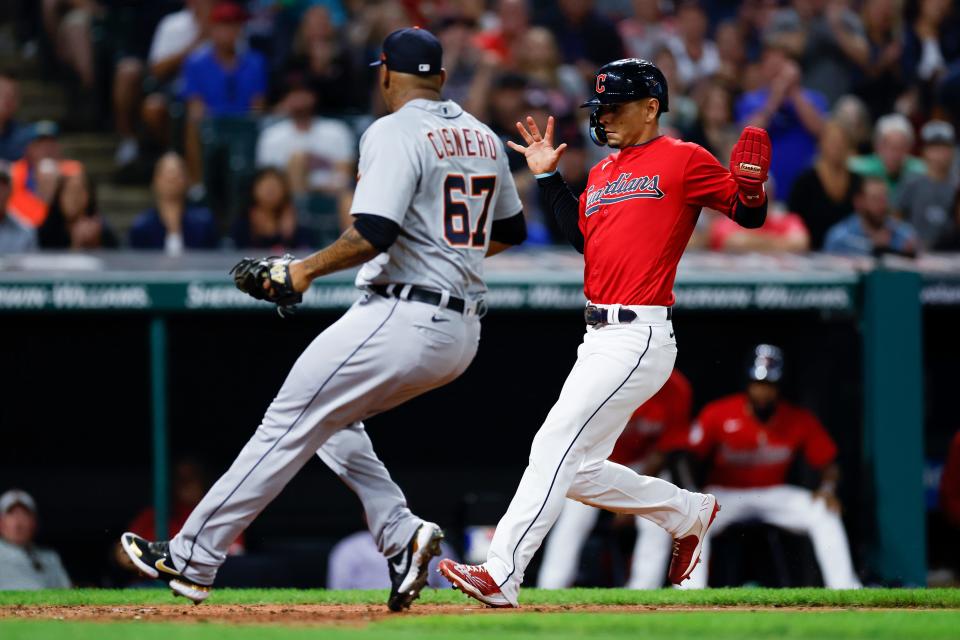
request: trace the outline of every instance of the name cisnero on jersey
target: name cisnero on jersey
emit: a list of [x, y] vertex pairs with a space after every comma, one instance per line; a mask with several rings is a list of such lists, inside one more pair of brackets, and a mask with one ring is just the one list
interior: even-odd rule
[[463, 157], [479, 157], [497, 159], [498, 147], [497, 141], [492, 134], [475, 129], [450, 127], [441, 127], [427, 132], [426, 136], [439, 159], [456, 156]]

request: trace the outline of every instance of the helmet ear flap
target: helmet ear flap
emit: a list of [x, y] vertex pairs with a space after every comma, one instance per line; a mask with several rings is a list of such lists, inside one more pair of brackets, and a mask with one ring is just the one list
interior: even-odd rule
[[599, 121], [598, 109], [594, 109], [591, 114], [589, 125], [589, 133], [592, 141], [599, 146], [605, 146], [607, 143], [607, 136], [603, 125]]

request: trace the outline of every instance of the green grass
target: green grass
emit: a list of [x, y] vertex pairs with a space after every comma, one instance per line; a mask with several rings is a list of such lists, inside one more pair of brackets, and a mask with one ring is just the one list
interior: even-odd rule
[[[669, 589], [653, 591], [638, 591], [622, 589], [584, 589], [550, 590], [524, 589], [521, 593], [521, 605], [540, 605], [557, 604], [683, 606], [837, 607], [880, 608], [915, 607], [960, 609], [960, 589], [868, 589], [853, 591], [835, 591], [813, 588], [787, 589], [737, 588], [688, 591]], [[19, 592], [0, 592], [0, 606], [19, 605], [148, 605], [185, 603], [184, 599], [174, 599], [168, 589], [136, 589], [120, 590], [78, 589]], [[208, 602], [218, 604], [380, 604], [386, 601], [387, 591], [369, 591], [221, 589], [214, 591]], [[437, 604], [464, 604], [469, 601], [459, 591], [426, 589], [418, 602]]]
[[168, 625], [153, 623], [71, 623], [56, 621], [0, 623], [0, 635], [6, 640], [129, 640], [299, 640], [303, 639], [356, 640], [388, 639], [393, 640], [472, 640], [481, 638], [562, 640], [578, 638], [639, 640], [649, 638], [660, 640], [834, 640], [901, 640], [922, 638], [926, 640], [956, 639], [960, 611], [904, 611], [745, 612], [741, 611], [669, 612], [632, 614], [534, 613], [396, 618], [357, 628], [333, 627], [230, 626], [219, 624]]
[[[143, 621], [106, 622], [0, 619], [1, 640], [302, 640], [474, 640], [492, 638], [499, 640], [570, 640], [578, 638], [625, 640], [845, 640], [953, 639], [960, 637], [960, 589], [830, 591], [819, 589], [776, 590], [743, 588], [694, 591], [645, 591], [582, 589], [557, 591], [523, 590], [522, 601], [527, 611], [501, 613], [481, 610], [459, 592], [425, 590], [420, 603], [465, 605], [441, 616], [391, 616], [365, 625], [355, 620], [356, 626], [335, 626], [318, 614], [315, 626], [300, 621], [291, 626], [193, 621], [182, 622], [172, 615], [169, 624], [152, 617]], [[123, 590], [78, 590], [0, 593], [0, 606], [152, 605], [185, 603], [161, 589]], [[274, 604], [384, 604], [385, 591], [266, 590], [223, 590], [216, 590], [209, 603], [229, 605]], [[702, 611], [655, 610], [631, 612], [532, 612], [535, 605], [633, 605], [703, 607]], [[716, 609], [714, 607], [833, 607], [823, 611]]]

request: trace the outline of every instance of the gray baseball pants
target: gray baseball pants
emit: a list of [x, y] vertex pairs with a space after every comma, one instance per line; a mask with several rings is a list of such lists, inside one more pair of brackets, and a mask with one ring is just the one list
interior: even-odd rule
[[174, 564], [186, 578], [202, 585], [212, 584], [229, 547], [315, 453], [361, 498], [370, 529], [381, 551], [387, 558], [401, 551], [422, 522], [408, 510], [405, 497], [375, 453], [361, 421], [453, 380], [466, 370], [479, 347], [480, 319], [422, 303], [369, 295], [356, 302], [339, 320], [319, 335], [298, 358], [258, 428], [226, 473], [215, 483], [190, 515], [181, 531], [169, 542]]

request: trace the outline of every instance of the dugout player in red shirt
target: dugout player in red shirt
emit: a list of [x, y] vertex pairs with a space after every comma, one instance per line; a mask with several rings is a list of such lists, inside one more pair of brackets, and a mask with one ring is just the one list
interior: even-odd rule
[[[670, 441], [685, 437], [689, 430], [691, 417], [692, 391], [689, 380], [676, 368], [661, 389], [634, 412], [616, 443], [609, 460], [632, 469], [640, 474], [653, 475], [669, 480], [668, 472], [663, 469], [664, 457], [659, 441], [664, 438]], [[580, 561], [581, 550], [597, 521], [601, 510], [568, 498], [547, 539], [537, 581], [538, 588], [559, 589], [573, 586]], [[671, 537], [654, 523], [641, 516], [635, 516], [637, 534], [629, 577], [625, 587], [631, 589], [656, 589], [662, 586], [670, 557]]]
[[677, 351], [672, 322], [673, 284], [679, 259], [692, 233], [702, 206], [716, 209], [745, 227], [760, 227], [766, 216], [764, 185], [771, 157], [769, 138], [764, 130], [748, 126], [734, 149], [729, 172], [705, 148], [659, 134], [658, 116], [668, 110], [668, 87], [663, 73], [652, 63], [636, 58], [607, 63], [595, 76], [594, 97], [582, 106], [592, 108], [591, 133], [595, 143], [609, 145], [615, 152], [591, 169], [586, 190], [578, 197], [571, 193], [556, 168], [567, 145], [553, 146], [554, 119], [549, 117], [543, 135], [532, 117], [516, 125], [527, 146], [510, 142], [508, 146], [524, 155], [569, 242], [584, 255], [587, 329], [574, 366], [555, 404], [532, 442], [529, 462], [514, 497], [493, 536], [486, 563], [466, 566], [444, 559], [439, 570], [460, 590], [491, 606], [516, 607], [525, 568], [560, 513], [566, 497], [615, 512], [644, 516], [671, 534], [676, 544], [668, 575], [675, 584], [686, 579], [698, 561], [704, 535], [720, 509], [714, 496], [685, 491], [661, 479], [642, 475], [607, 459], [632, 412], [661, 389], [673, 369]]
[[[837, 446], [817, 418], [809, 411], [780, 398], [779, 384], [783, 374], [783, 357], [780, 348], [761, 343], [751, 353], [746, 391], [715, 400], [704, 407], [684, 440], [663, 443], [666, 449], [687, 449], [708, 466], [705, 488], [724, 504], [723, 518], [712, 527], [702, 549], [701, 564], [694, 570], [686, 588], [704, 588], [707, 583], [710, 539], [733, 523], [757, 520], [810, 537], [826, 587], [838, 589], [860, 588], [861, 584], [853, 568], [847, 540], [834, 491], [839, 474], [835, 462]], [[797, 461], [819, 474], [819, 488], [815, 491], [787, 483], [788, 470]]]

